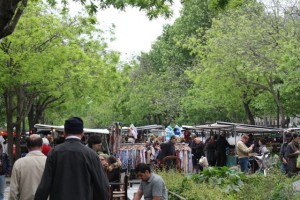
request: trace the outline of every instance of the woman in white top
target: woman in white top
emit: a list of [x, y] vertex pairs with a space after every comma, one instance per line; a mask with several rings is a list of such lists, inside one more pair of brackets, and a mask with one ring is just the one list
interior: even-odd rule
[[266, 148], [266, 142], [264, 138], [260, 138], [259, 141], [259, 154], [263, 154], [262, 155], [270, 151]]

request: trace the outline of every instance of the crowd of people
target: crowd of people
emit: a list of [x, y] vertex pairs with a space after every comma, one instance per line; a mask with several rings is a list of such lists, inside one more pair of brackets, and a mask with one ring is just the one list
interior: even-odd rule
[[291, 134], [289, 133], [285, 135], [285, 140], [281, 147], [280, 152], [280, 157], [282, 162], [281, 167], [282, 172], [287, 174], [290, 176], [292, 176], [296, 174], [300, 171], [300, 168], [298, 167], [297, 166], [297, 159], [300, 154], [300, 136], [297, 134]]
[[[26, 142], [28, 153], [14, 163], [11, 176], [9, 200], [44, 200], [48, 199], [53, 200], [60, 200], [70, 199], [74, 200], [91, 199], [110, 199], [110, 190], [120, 189], [118, 187], [109, 183], [120, 182], [121, 168], [121, 162], [114, 156], [101, 153], [101, 138], [97, 135], [90, 136], [86, 145], [82, 143], [83, 131], [83, 120], [77, 117], [73, 117], [65, 121], [64, 128], [65, 138], [64, 142], [51, 148], [50, 143], [37, 134], [33, 134], [26, 138]], [[136, 200], [140, 199], [143, 194], [145, 199], [160, 199], [167, 200], [166, 187], [161, 177], [152, 173], [148, 164], [140, 163], [136, 168], [136, 172], [141, 181], [141, 185], [135, 197]], [[5, 176], [10, 168], [3, 162], [5, 154], [1, 152], [0, 163], [0, 171], [4, 176], [3, 180], [5, 181]], [[4, 200], [4, 188], [0, 195], [0, 200]], [[2, 152], [2, 147], [0, 144], [0, 149]], [[2, 186], [5, 187], [5, 183]]]
[[[33, 134], [26, 138], [26, 145], [29, 152], [14, 163], [11, 175], [9, 200], [15, 200], [19, 199], [28, 200], [34, 199], [39, 200], [53, 199], [57, 200], [64, 199], [109, 199], [109, 190], [119, 190], [121, 186], [109, 183], [117, 183], [121, 182], [122, 163], [119, 159], [112, 155], [108, 155], [101, 152], [102, 148], [101, 136], [95, 134], [88, 137], [87, 144], [82, 143], [83, 131], [83, 121], [76, 116], [66, 120], [64, 126], [65, 141], [57, 146], [51, 147], [51, 138], [42, 138], [37, 134]], [[226, 166], [226, 161], [228, 149], [235, 147], [241, 171], [247, 173], [250, 165], [249, 160], [250, 155], [256, 148], [258, 153], [263, 155], [269, 153], [264, 137], [255, 141], [247, 134], [241, 135], [241, 140], [237, 142], [236, 146], [231, 146], [226, 139], [225, 133], [216, 135], [212, 135], [203, 142], [203, 138], [195, 134], [185, 134], [183, 139], [172, 135], [167, 142], [162, 136], [157, 136], [151, 135], [145, 143], [146, 153], [146, 163], [139, 163], [135, 168], [136, 175], [142, 181], [134, 199], [139, 200], [143, 195], [145, 199], [167, 199], [167, 194], [165, 184], [162, 178], [153, 172], [153, 165], [160, 166], [164, 161], [164, 167], [168, 170], [177, 164], [174, 159], [165, 159], [169, 157], [174, 158], [178, 157], [176, 146], [178, 142], [186, 143], [192, 155], [193, 172], [197, 173], [207, 166]], [[296, 134], [291, 135], [289, 133], [285, 135], [285, 140], [280, 149], [280, 159], [282, 160], [281, 171], [291, 176], [297, 174], [300, 170], [297, 166], [297, 158], [300, 153], [300, 137]], [[7, 154], [3, 152], [3, 147], [0, 142], [0, 200], [4, 199], [5, 177], [10, 168]], [[207, 165], [202, 165], [198, 162], [204, 157], [207, 159]]]
[[[193, 172], [197, 173], [203, 169], [203, 165], [199, 164], [201, 157], [206, 157], [208, 162], [208, 166], [226, 166], [226, 160], [227, 156], [226, 154], [229, 148], [234, 148], [234, 146], [230, 145], [223, 134], [219, 135], [214, 135], [209, 137], [203, 142], [203, 138], [198, 135], [194, 134], [184, 134], [190, 137], [183, 137], [183, 138], [172, 135], [169, 140], [165, 142], [162, 136], [157, 136], [151, 135], [149, 139], [146, 143], [147, 151], [150, 155], [151, 159], [152, 159], [151, 163], [156, 163], [156, 166], [159, 166], [162, 162], [163, 159], [169, 156], [178, 156], [175, 146], [179, 143], [182, 144], [187, 144], [187, 148], [191, 151], [192, 156]], [[172, 160], [168, 160], [165, 164], [167, 169], [173, 164]], [[146, 162], [149, 164], [151, 162]]]
[[[175, 148], [176, 143], [186, 143], [190, 149], [192, 154], [193, 172], [197, 173], [203, 169], [203, 165], [199, 164], [200, 159], [204, 156], [207, 160], [207, 166], [216, 166], [221, 167], [227, 165], [227, 160], [228, 150], [231, 149], [236, 150], [237, 158], [237, 162], [242, 172], [248, 173], [251, 167], [252, 172], [259, 172], [262, 167], [262, 161], [255, 159], [254, 160], [252, 155], [260, 155], [264, 158], [263, 156], [268, 154], [271, 151], [266, 147], [267, 139], [262, 137], [254, 139], [253, 134], [242, 134], [240, 141], [237, 141], [236, 146], [230, 145], [227, 140], [225, 132], [219, 134], [211, 135], [203, 141], [203, 138], [198, 135], [185, 132], [184, 133], [184, 137], [176, 137], [175, 135], [171, 136], [169, 142], [163, 142], [164, 138], [161, 136], [157, 136], [151, 135], [149, 139], [146, 143], [148, 155], [147, 157], [152, 159], [148, 164], [156, 163], [157, 167], [166, 156], [177, 156]], [[285, 133], [285, 140], [280, 149], [281, 168], [282, 172], [291, 176], [297, 174], [300, 170], [300, 169], [296, 167], [296, 162], [297, 158], [300, 153], [300, 136], [297, 134]], [[173, 163], [171, 161], [166, 163], [167, 168]]]

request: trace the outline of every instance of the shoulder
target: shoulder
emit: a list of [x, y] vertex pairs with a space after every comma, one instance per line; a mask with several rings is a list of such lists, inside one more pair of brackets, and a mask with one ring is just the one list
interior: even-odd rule
[[291, 141], [290, 143], [287, 144], [287, 147], [291, 147], [293, 145]]
[[13, 166], [14, 168], [20, 165], [25, 161], [26, 161], [26, 159], [24, 156], [23, 158], [19, 158], [19, 159], [15, 161]]
[[161, 176], [158, 175], [154, 173], [150, 174], [153, 176], [153, 181], [157, 183], [158, 182], [164, 182]]

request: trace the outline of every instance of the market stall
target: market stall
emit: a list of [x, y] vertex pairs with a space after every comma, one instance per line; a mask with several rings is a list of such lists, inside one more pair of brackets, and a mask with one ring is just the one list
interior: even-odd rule
[[[260, 137], [266, 137], [271, 138], [270, 143], [268, 143], [270, 149], [276, 152], [279, 148], [283, 139], [284, 135], [283, 133], [284, 129], [271, 127], [257, 126], [253, 125], [236, 123], [226, 122], [217, 121], [216, 123], [203, 125], [187, 126], [181, 126], [185, 129], [189, 130], [194, 133], [201, 137], [203, 142], [210, 136], [224, 134], [229, 144], [236, 147], [236, 143], [240, 140], [242, 134], [249, 134], [253, 135], [254, 140]], [[236, 165], [237, 161], [236, 160], [236, 149], [231, 147], [227, 153], [227, 166], [231, 167], [232, 166]]]
[[124, 138], [125, 139], [121, 142], [124, 143], [126, 143], [127, 142], [133, 143], [133, 141], [128, 139], [132, 138], [133, 140], [134, 138], [134, 142], [144, 142], [148, 140], [151, 134], [156, 135], [156, 136], [163, 135], [165, 134], [164, 127], [165, 126], [155, 124], [153, 125], [142, 126], [136, 127], [132, 124], [128, 127], [122, 127], [121, 132], [121, 133]]
[[[53, 143], [54, 147], [55, 146], [60, 138], [64, 138], [64, 127], [63, 125], [59, 126], [42, 124], [35, 124], [34, 127], [36, 129], [36, 133], [41, 134], [42, 137], [46, 137], [49, 133], [54, 140]], [[86, 143], [88, 139], [88, 137], [95, 134], [99, 134], [101, 138], [102, 144], [102, 151], [103, 151], [108, 154], [110, 154], [109, 147], [107, 141], [107, 137], [109, 134], [109, 130], [107, 129], [98, 129], [84, 128], [84, 135], [83, 142]]]

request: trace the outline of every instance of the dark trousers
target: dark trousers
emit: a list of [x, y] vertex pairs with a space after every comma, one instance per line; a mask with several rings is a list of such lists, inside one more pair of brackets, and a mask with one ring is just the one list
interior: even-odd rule
[[223, 167], [221, 166], [226, 166], [226, 153], [225, 151], [223, 152], [217, 152], [216, 155], [216, 166]]

